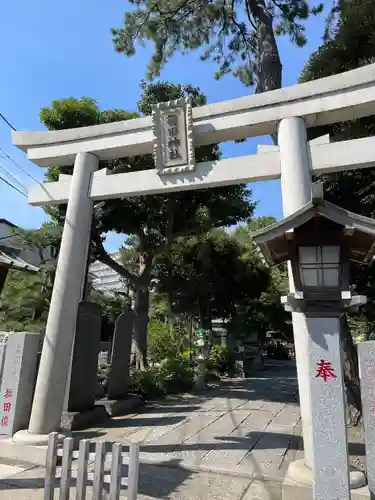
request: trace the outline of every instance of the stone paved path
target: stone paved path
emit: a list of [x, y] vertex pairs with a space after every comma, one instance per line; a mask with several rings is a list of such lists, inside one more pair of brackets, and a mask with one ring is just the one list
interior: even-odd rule
[[225, 470], [242, 475], [278, 478], [282, 478], [290, 461], [294, 459], [300, 440], [300, 413], [297, 401], [297, 382], [294, 370], [289, 368], [273, 368], [249, 379], [232, 379], [222, 383], [220, 389], [206, 395], [181, 397], [148, 405], [143, 412], [135, 415], [113, 419], [105, 428], [96, 428], [89, 431], [97, 439], [127, 443], [131, 441], [141, 442], [141, 461], [162, 462], [166, 465], [178, 465], [198, 470], [211, 471]]
[[[76, 439], [86, 437], [95, 440], [117, 441], [125, 444], [135, 440], [141, 442], [141, 454], [139, 500], [165, 499], [170, 500], [206, 499], [211, 500], [277, 500], [281, 498], [281, 483], [288, 465], [295, 457], [300, 440], [299, 409], [296, 396], [297, 386], [295, 372], [289, 368], [273, 368], [249, 379], [234, 379], [223, 382], [219, 389], [196, 396], [189, 395], [147, 405], [141, 413], [111, 420], [107, 426], [76, 433]], [[38, 467], [8, 469], [13, 465], [4, 465], [4, 475], [0, 466], [0, 500], [41, 499], [45, 469]], [[122, 493], [126, 499], [126, 490]]]

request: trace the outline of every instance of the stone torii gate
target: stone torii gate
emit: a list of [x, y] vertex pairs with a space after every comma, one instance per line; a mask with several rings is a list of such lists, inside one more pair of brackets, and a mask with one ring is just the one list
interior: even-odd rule
[[[59, 181], [31, 187], [29, 194], [29, 204], [36, 205], [68, 203], [66, 217], [29, 428], [15, 435], [15, 441], [31, 444], [45, 444], [48, 432], [59, 430], [66, 383], [68, 377], [77, 310], [84, 278], [93, 208], [93, 201], [107, 199], [205, 188], [281, 178], [283, 216], [289, 216], [310, 201], [313, 174], [369, 167], [375, 164], [375, 137], [346, 141], [330, 144], [328, 136], [306, 143], [306, 128], [350, 120], [375, 114], [375, 64], [334, 76], [265, 93], [194, 108], [184, 101], [158, 105], [152, 117], [67, 130], [43, 132], [12, 132], [13, 143], [27, 153], [29, 159], [41, 167], [74, 165], [73, 176], [60, 175]], [[312, 468], [311, 403], [309, 385], [307, 328], [304, 313], [293, 313], [293, 321], [306, 467]], [[194, 164], [194, 146], [269, 134], [278, 132], [278, 146], [261, 146], [255, 155]], [[100, 160], [152, 153], [155, 148], [156, 169], [112, 175], [108, 170], [97, 171]], [[178, 155], [164, 141], [173, 136], [175, 126], [182, 130]]]

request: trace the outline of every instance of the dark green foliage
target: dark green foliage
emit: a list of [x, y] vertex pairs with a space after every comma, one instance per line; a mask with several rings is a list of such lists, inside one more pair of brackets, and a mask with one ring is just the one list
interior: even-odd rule
[[[288, 286], [288, 280], [286, 271], [283, 266], [268, 269], [269, 276], [267, 282], [262, 290], [261, 294], [249, 301], [243, 301], [237, 315], [234, 326], [243, 331], [245, 336], [249, 333], [259, 332], [257, 333], [264, 336], [267, 331], [274, 331], [278, 335], [291, 341], [293, 337], [290, 314], [285, 311], [280, 301], [280, 296], [286, 293]], [[254, 252], [254, 247], [251, 238], [251, 233], [254, 232], [275, 222], [275, 218], [266, 216], [253, 219], [246, 225], [238, 227], [234, 233], [234, 238], [242, 245], [244, 258], [249, 258]]]
[[130, 392], [141, 395], [145, 400], [151, 400], [160, 398], [165, 395], [165, 391], [161, 382], [160, 374], [160, 370], [157, 368], [146, 368], [148, 369], [135, 371], [131, 374], [131, 378], [129, 388]]
[[148, 338], [148, 358], [150, 363], [159, 363], [167, 358], [174, 359], [183, 353], [183, 336], [174, 327], [173, 332], [166, 323], [153, 318], [149, 321]]
[[137, 44], [142, 46], [149, 41], [153, 42], [154, 51], [148, 66], [147, 77], [152, 78], [159, 75], [162, 68], [171, 58], [176, 53], [184, 54], [193, 50], [199, 50], [201, 60], [212, 60], [220, 66], [214, 78], [230, 73], [239, 78], [246, 85], [253, 85], [256, 80], [259, 92], [269, 90], [270, 83], [262, 80], [262, 72], [268, 72], [272, 65], [271, 54], [280, 73], [273, 84], [281, 86], [281, 67], [274, 35], [288, 35], [297, 46], [302, 46], [306, 43], [305, 30], [303, 23], [311, 14], [316, 15], [322, 11], [323, 3], [310, 8], [308, 0], [246, 0], [242, 2], [238, 0], [227, 3], [220, 0], [128, 0], [132, 7], [125, 15], [123, 28], [112, 29], [113, 42], [117, 51], [129, 56], [135, 55]]
[[[374, 62], [375, 26], [375, 0], [354, 0], [337, 2], [337, 8], [334, 14], [339, 14], [339, 19], [335, 21], [334, 28], [330, 35], [332, 39], [313, 54], [302, 72], [301, 81], [306, 81], [343, 72]], [[349, 322], [346, 316], [342, 316], [341, 337], [344, 355], [344, 377], [347, 393], [350, 423], [356, 425], [359, 421], [361, 413], [360, 383], [359, 379], [357, 354], [353, 339], [358, 330], [368, 336], [375, 326], [375, 294], [374, 289], [375, 265], [368, 266], [351, 263], [351, 281], [354, 291], [367, 295], [368, 300], [366, 306], [362, 308], [359, 317]], [[325, 175], [319, 178], [324, 182], [326, 199], [350, 211], [371, 217], [375, 217], [375, 168], [368, 168]], [[375, 135], [375, 121], [373, 116], [356, 120], [332, 125], [313, 130], [315, 137], [329, 132], [332, 141], [346, 140]], [[354, 326], [355, 330], [351, 333], [348, 326]]]
[[242, 258], [243, 250], [236, 240], [220, 230], [216, 230], [201, 237], [181, 238], [173, 245], [170, 256], [163, 255], [158, 259], [156, 268], [157, 286], [158, 290], [163, 293], [170, 291], [172, 299], [172, 310], [176, 313], [186, 313], [199, 318], [201, 328], [211, 330], [211, 317], [230, 318], [235, 315], [239, 303], [251, 300], [259, 296], [268, 287], [269, 271], [259, 265], [259, 260], [253, 254], [247, 258]]
[[235, 358], [229, 350], [227, 345], [215, 344], [211, 349], [208, 357], [206, 366], [208, 371], [213, 371], [220, 375], [228, 374], [233, 373], [235, 365]]
[[157, 399], [168, 394], [173, 394], [188, 391], [193, 388], [195, 374], [187, 359], [182, 356], [179, 356], [173, 359], [167, 359], [163, 361], [159, 367], [155, 367], [134, 371], [131, 375], [130, 391], [141, 395], [144, 399], [149, 400]]
[[166, 392], [171, 394], [175, 393], [184, 392], [191, 390], [194, 384], [195, 373], [193, 369], [190, 365], [188, 359], [181, 355], [180, 355], [172, 359], [167, 359], [162, 362], [160, 368], [160, 375], [162, 382], [162, 384]]
[[14, 236], [24, 248], [28, 249], [37, 255], [40, 262], [39, 267], [39, 272], [33, 273], [17, 270], [10, 271], [0, 298], [0, 326], [1, 330], [20, 331], [27, 331], [43, 333], [45, 328], [54, 279], [56, 259], [61, 239], [61, 231], [59, 227], [46, 224], [38, 230], [24, 230], [17, 228], [14, 232]]
[[[356, 68], [375, 61], [374, 51], [375, 41], [375, 0], [354, 0], [351, 5], [346, 7], [333, 39], [321, 47], [313, 54], [302, 72], [301, 81], [306, 81], [331, 75]], [[353, 212], [370, 217], [375, 217], [375, 167], [329, 174], [319, 178], [324, 182], [325, 196], [327, 200]], [[375, 135], [375, 120], [372, 116], [357, 120], [334, 124], [328, 127], [313, 129], [314, 136], [330, 133], [331, 141], [336, 141], [352, 139]], [[370, 267], [352, 263], [351, 268], [351, 280], [356, 291], [368, 296], [368, 303], [362, 310], [362, 315], [365, 313], [367, 321], [375, 322], [375, 266]]]

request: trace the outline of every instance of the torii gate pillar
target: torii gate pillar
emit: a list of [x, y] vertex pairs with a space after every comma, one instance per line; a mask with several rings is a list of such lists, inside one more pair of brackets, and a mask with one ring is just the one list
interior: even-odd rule
[[99, 159], [96, 155], [89, 153], [79, 153], [76, 157], [61, 244], [49, 312], [30, 421], [28, 430], [20, 431], [13, 436], [15, 441], [33, 445], [40, 445], [45, 444], [49, 433], [59, 429], [63, 407], [65, 390], [69, 374], [72, 346], [74, 339], [77, 310], [84, 282], [88, 248], [89, 244], [93, 210], [93, 202], [89, 196], [89, 190], [92, 173], [98, 169]]
[[[291, 215], [301, 208], [311, 200], [312, 177], [309, 153], [307, 146], [306, 125], [304, 119], [299, 117], [281, 119], [278, 130], [278, 143], [280, 151], [281, 182], [283, 213], [284, 217]], [[308, 332], [306, 324], [306, 316], [302, 313], [292, 313], [293, 326], [300, 404], [303, 430], [304, 452], [305, 465], [312, 470], [312, 420], [309, 365], [306, 361], [309, 355], [308, 350]], [[294, 286], [290, 263], [288, 263], [288, 271], [290, 292], [294, 292]]]

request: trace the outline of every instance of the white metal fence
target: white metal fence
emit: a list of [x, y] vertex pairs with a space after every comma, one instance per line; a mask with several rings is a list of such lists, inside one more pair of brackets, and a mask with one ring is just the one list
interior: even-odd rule
[[[57, 457], [62, 457], [60, 487], [60, 500], [69, 500], [70, 496], [71, 480], [75, 478], [76, 500], [85, 500], [87, 491], [88, 483], [92, 484], [92, 500], [103, 500], [104, 485], [109, 483], [109, 496], [105, 497], [114, 500], [119, 500], [121, 486], [127, 486], [127, 500], [136, 500], [138, 493], [139, 459], [139, 443], [133, 443], [129, 444], [129, 454], [123, 453], [124, 445], [113, 442], [111, 452], [106, 451], [107, 442], [95, 442], [95, 452], [90, 452], [90, 440], [80, 440], [78, 450], [73, 449], [74, 442], [73, 438], [64, 438], [62, 448], [58, 444], [58, 433], [50, 433], [46, 463], [46, 473], [44, 495], [44, 500], [53, 500], [56, 480]], [[128, 465], [128, 477], [122, 477], [123, 464]], [[110, 464], [110, 474], [106, 474], [104, 470], [104, 464]], [[94, 467], [93, 472], [88, 472], [88, 466], [92, 461]], [[77, 467], [72, 467], [74, 459], [78, 459]]]

